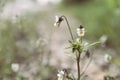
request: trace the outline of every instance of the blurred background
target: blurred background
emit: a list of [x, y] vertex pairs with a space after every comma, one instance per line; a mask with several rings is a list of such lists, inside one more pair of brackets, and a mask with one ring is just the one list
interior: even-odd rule
[[[72, 29], [75, 39], [76, 37], [76, 28], [82, 24], [86, 30], [85, 38], [83, 39], [89, 43], [100, 40], [102, 43], [90, 49], [90, 53], [94, 53], [92, 62], [85, 73], [88, 76], [83, 80], [104, 80], [104, 76], [108, 75], [116, 78], [116, 80], [120, 77], [120, 43], [119, 39], [120, 33], [120, 0], [0, 0], [0, 80], [57, 80], [57, 76], [58, 70], [65, 68], [69, 68], [75, 75], [76, 71], [76, 67], [75, 60], [69, 55], [70, 51], [65, 49], [69, 44], [68, 40], [71, 39], [68, 31], [65, 22], [62, 23], [60, 28], [54, 27], [55, 17], [57, 15], [59, 16], [64, 15], [67, 17]], [[109, 56], [109, 61], [105, 59]], [[81, 64], [85, 64], [84, 62]]]

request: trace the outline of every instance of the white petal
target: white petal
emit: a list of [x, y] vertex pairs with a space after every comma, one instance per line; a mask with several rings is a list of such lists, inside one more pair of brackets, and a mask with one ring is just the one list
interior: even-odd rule
[[80, 31], [79, 27], [78, 29], [77, 27], [77, 31]]
[[56, 75], [59, 77], [62, 75], [58, 74]]
[[83, 31], [85, 31], [85, 28], [80, 29]]
[[62, 74], [64, 74], [64, 71], [59, 72]]
[[59, 18], [58, 16], [55, 16], [55, 22], [58, 22]]
[[57, 25], [57, 23], [54, 23], [55, 28]]

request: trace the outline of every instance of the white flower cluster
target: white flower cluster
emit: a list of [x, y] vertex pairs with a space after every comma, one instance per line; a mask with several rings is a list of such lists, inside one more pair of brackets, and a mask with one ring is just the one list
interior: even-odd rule
[[64, 74], [64, 71], [60, 70], [62, 71], [57, 71], [60, 73], [57, 74], [58, 78], [58, 80], [63, 80], [65, 72]]

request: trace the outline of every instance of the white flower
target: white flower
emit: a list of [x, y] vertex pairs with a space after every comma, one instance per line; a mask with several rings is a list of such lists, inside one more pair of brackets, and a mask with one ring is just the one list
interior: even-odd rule
[[111, 61], [112, 57], [110, 55], [106, 54], [104, 56], [104, 60], [107, 64], [108, 63]]
[[58, 78], [58, 80], [63, 80], [64, 76], [64, 71], [57, 71], [60, 73], [57, 74]]
[[85, 28], [84, 27], [80, 25], [79, 29], [78, 27], [77, 30], [77, 35], [81, 37], [85, 35]]
[[108, 36], [106, 35], [104, 35], [100, 37], [100, 40], [101, 44], [105, 44], [108, 39]]
[[11, 65], [11, 69], [15, 72], [17, 72], [19, 69], [19, 64], [17, 63], [12, 63]]
[[59, 27], [60, 25], [63, 20], [63, 18], [61, 17], [55, 16], [55, 21], [54, 26], [55, 26]]

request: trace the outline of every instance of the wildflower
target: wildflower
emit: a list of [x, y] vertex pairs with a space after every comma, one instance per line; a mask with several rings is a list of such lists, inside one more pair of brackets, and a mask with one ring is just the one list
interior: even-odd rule
[[102, 37], [101, 35], [100, 42], [101, 44], [105, 44], [107, 42], [108, 38], [108, 36], [107, 35], [103, 35]]
[[111, 61], [112, 57], [110, 55], [106, 54], [104, 56], [104, 60], [107, 64], [108, 63]]
[[79, 28], [77, 28], [77, 35], [81, 37], [85, 35], [85, 29], [81, 24]]
[[63, 80], [65, 72], [64, 74], [64, 71], [59, 71], [58, 75], [57, 73], [58, 79], [59, 80]]
[[11, 65], [11, 69], [15, 72], [17, 72], [19, 69], [19, 64], [17, 63], [12, 63]]
[[54, 26], [58, 26], [58, 28], [63, 20], [63, 18], [61, 17], [55, 16], [55, 21]]

